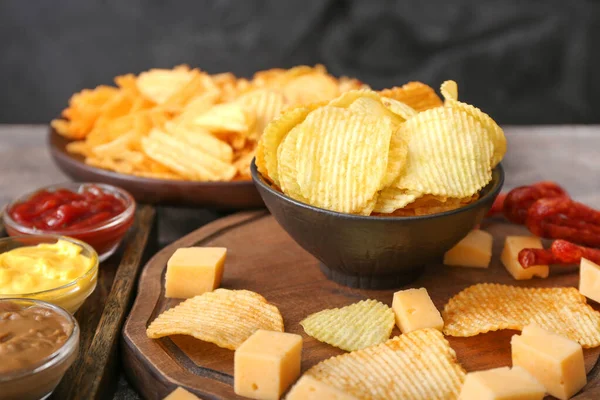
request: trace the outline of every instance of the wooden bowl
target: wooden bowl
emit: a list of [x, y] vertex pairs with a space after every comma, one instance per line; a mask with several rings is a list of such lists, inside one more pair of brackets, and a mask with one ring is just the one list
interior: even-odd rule
[[139, 177], [110, 171], [90, 166], [84, 163], [82, 156], [67, 153], [66, 145], [70, 142], [50, 128], [48, 141], [52, 158], [59, 168], [67, 175], [76, 181], [104, 183], [123, 188], [133, 195], [137, 202], [151, 204], [209, 208], [223, 210], [235, 210], [261, 208], [265, 205], [259, 195], [254, 184], [250, 181], [216, 182], [200, 182], [156, 179]]
[[338, 283], [348, 286], [369, 289], [386, 289], [402, 286], [418, 277], [426, 264], [436, 262], [482, 220], [492, 205], [504, 182], [504, 170], [500, 164], [494, 169], [492, 180], [481, 192], [481, 196], [477, 201], [455, 210], [425, 216], [405, 217], [362, 216], [335, 212], [319, 208], [294, 200], [270, 186], [261, 176], [253, 162], [251, 168], [252, 177], [267, 207], [280, 225], [297, 243], [321, 262], [321, 269], [326, 276]]

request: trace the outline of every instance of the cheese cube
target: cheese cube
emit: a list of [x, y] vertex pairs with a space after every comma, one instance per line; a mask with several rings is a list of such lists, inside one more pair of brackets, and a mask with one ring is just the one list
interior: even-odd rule
[[508, 236], [506, 238], [504, 248], [501, 256], [501, 260], [508, 272], [517, 280], [531, 279], [535, 276], [543, 278], [547, 278], [549, 274], [549, 265], [540, 265], [527, 268], [522, 267], [518, 260], [518, 255], [521, 250], [525, 248], [532, 248], [543, 249], [542, 243], [540, 238], [532, 236]]
[[600, 266], [582, 257], [580, 264], [580, 277], [579, 290], [581, 294], [594, 301], [600, 303]]
[[442, 331], [444, 323], [440, 313], [435, 306], [424, 287], [419, 289], [408, 289], [394, 293], [392, 308], [394, 312], [396, 320], [396, 324], [403, 334], [416, 330], [426, 328], [433, 328]]
[[506, 367], [468, 373], [459, 396], [459, 400], [542, 400], [545, 395], [545, 388], [526, 370], [521, 367], [517, 366], [512, 368]]
[[198, 247], [178, 248], [168, 261], [165, 282], [165, 296], [169, 298], [190, 298], [213, 290], [219, 287], [222, 278], [227, 249], [222, 248]]
[[451, 249], [445, 253], [443, 264], [451, 266], [458, 266], [480, 268], [487, 268], [491, 262], [492, 252], [493, 238], [491, 234], [482, 230], [476, 229], [471, 232]]
[[582, 347], [576, 342], [567, 338], [545, 330], [535, 325], [527, 325], [520, 336], [516, 335], [511, 338], [512, 358], [513, 366], [521, 366], [530, 372], [546, 388], [546, 392], [559, 399], [564, 400], [568, 399], [585, 386], [587, 380], [586, 375]]
[[292, 388], [286, 397], [286, 400], [357, 400], [359, 399], [342, 391], [334, 387], [328, 385], [308, 375], [304, 375]]
[[251, 336], [235, 351], [234, 360], [234, 390], [236, 394], [254, 399], [275, 400], [299, 377], [301, 368], [302, 336], [295, 334], [262, 330], [258, 330]]
[[191, 393], [181, 387], [179, 387], [162, 400], [200, 400], [198, 397]]

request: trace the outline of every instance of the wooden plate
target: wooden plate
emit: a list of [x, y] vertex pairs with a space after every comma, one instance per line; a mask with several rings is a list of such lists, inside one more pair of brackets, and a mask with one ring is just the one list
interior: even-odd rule
[[[146, 399], [161, 399], [177, 386], [182, 386], [206, 399], [239, 399], [233, 392], [233, 352], [186, 336], [176, 336], [155, 340], [148, 339], [145, 332], [148, 323], [164, 310], [175, 306], [180, 301], [165, 299], [163, 283], [167, 260], [177, 248], [196, 245], [228, 247], [228, 253], [222, 287], [233, 289], [249, 289], [259, 293], [278, 306], [284, 318], [286, 331], [301, 334], [304, 339], [302, 371], [327, 358], [344, 352], [306, 336], [298, 322], [308, 315], [326, 308], [339, 307], [367, 298], [374, 298], [391, 305], [393, 290], [383, 291], [352, 289], [327, 280], [319, 269], [318, 261], [302, 249], [285, 233], [268, 213], [259, 211], [238, 213], [214, 222], [179, 240], [155, 255], [146, 266], [140, 278], [138, 295], [124, 329], [123, 353], [125, 368], [130, 380]], [[526, 234], [525, 228], [509, 224], [498, 219], [484, 222], [483, 228], [494, 235], [494, 256], [490, 268], [486, 270], [428, 265], [424, 273], [411, 287], [426, 287], [440, 310], [450, 297], [470, 285], [481, 282], [494, 282], [524, 286], [548, 287], [553, 286], [577, 286], [579, 274], [574, 269], [556, 268], [549, 278], [518, 282], [513, 280], [500, 264], [499, 259], [505, 236], [511, 234]], [[505, 330], [466, 338], [447, 337], [457, 354], [459, 361], [467, 371], [511, 365], [510, 338], [517, 332]], [[598, 359], [600, 348], [584, 350], [589, 383], [578, 399], [600, 399], [600, 365]], [[400, 332], [395, 327], [393, 336]]]
[[244, 209], [263, 208], [264, 204], [257, 191], [252, 181], [218, 182], [199, 182], [153, 179], [118, 173], [90, 166], [84, 163], [82, 156], [71, 154], [66, 151], [66, 146], [69, 141], [56, 133], [51, 127], [49, 131], [48, 141], [52, 158], [61, 170], [76, 181], [99, 182], [118, 186], [130, 192], [138, 202], [152, 204], [240, 210]]

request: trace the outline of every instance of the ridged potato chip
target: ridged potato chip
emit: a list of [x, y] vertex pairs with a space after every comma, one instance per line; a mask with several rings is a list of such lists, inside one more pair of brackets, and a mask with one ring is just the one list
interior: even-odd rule
[[292, 110], [287, 111], [269, 123], [265, 129], [260, 139], [258, 146], [262, 148], [264, 160], [264, 165], [258, 163], [262, 161], [257, 159], [257, 167], [266, 171], [266, 175], [278, 186], [280, 185], [278, 173], [278, 149], [283, 140], [290, 131], [297, 125], [304, 121], [307, 115], [310, 113], [311, 109], [307, 107], [299, 107]]
[[456, 359], [456, 354], [440, 332], [434, 329], [422, 329], [395, 337], [382, 344], [327, 359], [314, 366], [305, 373], [315, 379], [360, 399], [378, 400], [401, 399], [406, 400], [457, 399], [466, 374]]
[[340, 94], [340, 92], [337, 81], [332, 77], [323, 73], [311, 73], [298, 76], [288, 82], [282, 87], [282, 91], [287, 101], [291, 104], [308, 104], [316, 102], [326, 101]]
[[312, 314], [300, 322], [306, 333], [318, 340], [347, 351], [354, 351], [382, 343], [389, 338], [395, 323], [394, 313], [390, 307], [376, 300], [361, 301], [341, 308], [328, 309]]
[[418, 112], [438, 107], [443, 105], [443, 103], [439, 96], [435, 93], [434, 89], [427, 85], [420, 82], [410, 82], [400, 87], [395, 87], [390, 89], [386, 89], [379, 92], [382, 97], [387, 97], [402, 102]]
[[397, 210], [405, 207], [409, 204], [413, 202], [423, 194], [419, 192], [404, 189], [400, 189], [393, 187], [389, 187], [384, 189], [380, 192], [373, 210], [374, 212], [384, 214], [390, 214]]
[[418, 114], [418, 112], [409, 106], [401, 102], [391, 98], [382, 97], [381, 101], [384, 106], [390, 111], [395, 114], [399, 116], [404, 120], [408, 120]]
[[467, 337], [491, 331], [510, 329], [520, 330], [531, 322], [543, 328], [577, 341], [585, 348], [600, 346], [600, 313], [586, 303], [586, 298], [575, 288], [528, 288], [497, 284], [478, 284], [467, 288], [451, 298], [445, 306], [442, 314], [445, 322], [444, 333], [451, 336]]
[[195, 72], [184, 66], [179, 66], [171, 70], [167, 69], [152, 69], [148, 71], [140, 73], [137, 80], [137, 87], [142, 94], [156, 103], [161, 104], [165, 102], [175, 93], [190, 82], [195, 77]]
[[278, 168], [277, 175], [279, 179], [279, 183], [281, 190], [293, 199], [308, 203], [308, 201], [303, 195], [297, 179], [298, 174], [297, 167], [298, 153], [296, 147], [301, 128], [297, 125], [287, 135], [279, 146], [277, 150]]
[[387, 118], [378, 118], [368, 115], [355, 113], [348, 110], [330, 106], [325, 106], [310, 113], [302, 124], [296, 145], [298, 155], [297, 166], [297, 178], [302, 194], [312, 205], [339, 212], [354, 213], [364, 209], [375, 194], [380, 189], [387, 170], [388, 156], [392, 130], [391, 120]]
[[256, 123], [252, 137], [257, 139], [262, 135], [266, 126], [279, 115], [286, 105], [284, 96], [277, 91], [265, 89], [257, 89], [241, 95], [235, 102], [242, 105], [246, 110], [256, 115]]
[[208, 181], [229, 180], [236, 176], [237, 170], [234, 166], [198, 149], [194, 148], [184, 141], [178, 140], [171, 136], [155, 128], [149, 136], [142, 139], [142, 147], [145, 153], [155, 161], [168, 167], [182, 176], [194, 180]]
[[165, 124], [165, 129], [175, 138], [183, 140], [195, 148], [223, 161], [230, 163], [233, 161], [233, 151], [230, 145], [214, 136], [204, 129], [188, 124], [182, 123], [178, 124], [174, 122], [170, 121]]
[[232, 103], [226, 103], [222, 104], [217, 104], [204, 113], [196, 117], [193, 121], [194, 125], [208, 130], [212, 132], [234, 132], [246, 134], [253, 128], [255, 122], [255, 117], [249, 113], [245, 111], [244, 107], [238, 104]]
[[283, 332], [284, 328], [282, 316], [276, 306], [268, 303], [265, 298], [254, 292], [243, 290], [216, 289], [216, 290], [191, 298], [168, 310], [159, 315], [147, 328], [147, 337], [154, 339], [166, 336], [180, 334], [189, 335], [201, 340], [213, 343], [220, 347], [235, 350], [256, 331], [260, 329]]
[[445, 99], [446, 106], [461, 110], [467, 113], [480, 122], [489, 133], [494, 145], [494, 154], [492, 162], [492, 167], [494, 167], [501, 161], [505, 154], [507, 149], [507, 142], [503, 131], [493, 119], [487, 114], [483, 112], [478, 108], [468, 104], [458, 101], [458, 88], [456, 82], [452, 81], [445, 81], [441, 87], [441, 92]]
[[446, 107], [440, 107], [421, 112], [401, 126], [402, 136], [408, 140], [408, 159], [405, 171], [394, 185], [400, 189], [406, 189], [423, 193], [453, 197], [466, 197], [476, 193], [491, 181], [492, 159], [494, 148], [488, 132], [479, 121], [462, 111]]

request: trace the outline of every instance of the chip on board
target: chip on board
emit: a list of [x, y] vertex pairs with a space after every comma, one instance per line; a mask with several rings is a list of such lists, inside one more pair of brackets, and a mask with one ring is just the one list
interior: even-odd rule
[[391, 308], [379, 301], [370, 299], [361, 301], [341, 308], [328, 309], [312, 314], [300, 322], [306, 333], [316, 339], [347, 351], [354, 351], [375, 345], [384, 342], [389, 338], [395, 323], [394, 314]]
[[213, 343], [220, 347], [235, 350], [258, 329], [284, 332], [283, 319], [277, 307], [267, 302], [265, 298], [254, 292], [243, 290], [216, 289], [216, 290], [191, 298], [168, 310], [159, 315], [149, 326], [147, 330], [147, 336], [153, 339], [176, 334], [189, 335], [201, 340]]
[[423, 400], [438, 399], [457, 400], [466, 373], [456, 360], [456, 354], [440, 331], [433, 329], [422, 329], [395, 337], [381, 344], [325, 360], [314, 366], [305, 373], [319, 381], [361, 399], [380, 400], [401, 399]]
[[485, 283], [471, 286], [452, 297], [445, 306], [442, 314], [445, 322], [444, 334], [452, 336], [467, 337], [491, 331], [506, 329], [521, 330], [530, 323], [534, 323], [540, 327], [577, 341], [585, 348], [600, 346], [600, 313], [587, 304], [585, 297], [580, 294], [576, 288], [531, 288]]

